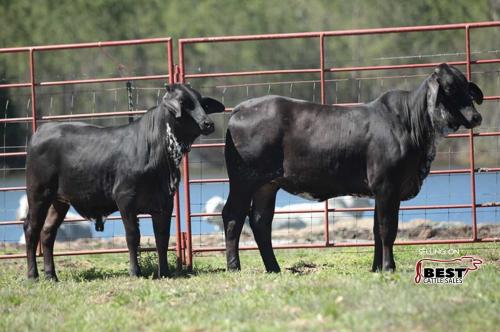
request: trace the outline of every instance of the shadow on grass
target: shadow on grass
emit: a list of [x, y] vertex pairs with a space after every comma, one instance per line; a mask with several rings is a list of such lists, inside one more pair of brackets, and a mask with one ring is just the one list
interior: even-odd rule
[[73, 280], [80, 282], [98, 280], [102, 280], [115, 278], [119, 277], [128, 276], [128, 272], [125, 270], [116, 270], [99, 268], [95, 267], [90, 267], [92, 268], [87, 268], [82, 270], [80, 269], [76, 271], [71, 272], [68, 277]]
[[[68, 279], [80, 282], [110, 279], [129, 276], [128, 269], [121, 267], [98, 267], [94, 266], [90, 267], [83, 267], [73, 263], [71, 267], [71, 272], [67, 272], [67, 276], [63, 279]], [[207, 266], [198, 267], [190, 271], [184, 269], [179, 271], [177, 271], [175, 264], [169, 264], [169, 269], [168, 278], [176, 279], [189, 278], [203, 274], [209, 274], [225, 272], [225, 268], [218, 268]], [[154, 253], [144, 253], [139, 256], [139, 265], [141, 269], [141, 278], [150, 279], [158, 279], [158, 264], [157, 255]], [[169, 257], [169, 262], [175, 262], [175, 257]]]

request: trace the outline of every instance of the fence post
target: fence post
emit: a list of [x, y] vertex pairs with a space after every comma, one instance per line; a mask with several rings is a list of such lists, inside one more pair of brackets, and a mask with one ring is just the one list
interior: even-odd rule
[[[186, 237], [186, 258], [185, 264], [188, 271], [192, 271], [192, 256], [193, 258], [192, 249], [192, 239], [191, 220], [190, 197], [189, 157], [189, 153], [185, 153], [183, 159], [183, 177], [185, 205], [184, 209], [185, 213]], [[178, 83], [185, 84], [185, 80], [184, 76], [185, 74], [184, 61], [184, 45], [181, 40], [178, 43], [178, 59], [179, 63], [178, 78]]]
[[[321, 33], [319, 37], [320, 45], [320, 99], [322, 104], [326, 104], [326, 97], [325, 76], [325, 61], [324, 56], [325, 58], [324, 43], [324, 33]], [[330, 246], [329, 225], [329, 205], [328, 200], [325, 200], [323, 216], [324, 216], [324, 236], [325, 246]]]
[[[469, 142], [470, 150], [469, 148], [470, 166], [470, 177], [471, 199], [472, 223], [472, 237], [473, 241], [478, 241], [477, 230], [477, 222], [476, 199], [475, 170], [474, 142], [474, 132], [472, 128], [469, 131]], [[466, 58], [466, 74], [469, 81], [471, 80], [471, 60], [470, 37], [470, 26], [466, 24], [465, 28]]]
[[[177, 271], [182, 270], [183, 261], [183, 254], [182, 241], [183, 243], [182, 234], [181, 223], [180, 208], [179, 187], [174, 195], [174, 210], [175, 218], [176, 240], [176, 267]], [[168, 72], [168, 84], [174, 84], [176, 81], [176, 74], [173, 57], [173, 43], [171, 38], [167, 42], [167, 50]]]
[[[31, 102], [31, 106], [32, 128], [33, 135], [37, 129], [37, 122], [36, 99], [36, 88], [35, 73], [34, 52], [35, 52], [34, 48], [29, 48], [29, 66], [30, 80]], [[43, 253], [40, 239], [37, 246], [37, 254], [42, 257]]]

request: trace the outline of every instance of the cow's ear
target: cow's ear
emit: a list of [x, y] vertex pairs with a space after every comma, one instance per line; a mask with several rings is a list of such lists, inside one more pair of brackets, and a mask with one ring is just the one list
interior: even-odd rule
[[171, 113], [177, 118], [181, 117], [182, 113], [182, 111], [180, 103], [176, 98], [164, 98], [164, 102], [165, 106], [170, 113]]
[[442, 71], [449, 71], [450, 69], [449, 65], [446, 63], [442, 63], [440, 64], [435, 68], [434, 72], [439, 75], [441, 72]]
[[432, 116], [433, 113], [436, 106], [438, 94], [439, 92], [439, 79], [437, 75], [437, 73], [433, 73], [429, 78], [427, 83], [428, 87], [427, 94], [427, 109], [428, 113]]
[[482, 104], [484, 96], [481, 90], [475, 83], [469, 82], [469, 93], [472, 97], [474, 101], [478, 104]]
[[200, 102], [202, 106], [207, 114], [224, 112], [223, 111], [225, 110], [225, 106], [223, 104], [216, 100], [212, 98], [208, 97], [202, 97]]

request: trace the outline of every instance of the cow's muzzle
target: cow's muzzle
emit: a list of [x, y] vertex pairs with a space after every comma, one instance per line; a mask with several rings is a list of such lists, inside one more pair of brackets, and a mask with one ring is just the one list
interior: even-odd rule
[[214, 124], [213, 122], [209, 120], [206, 120], [201, 123], [199, 123], [199, 126], [202, 134], [204, 135], [208, 135], [214, 132]]
[[468, 129], [471, 129], [480, 126], [482, 122], [482, 117], [480, 113], [476, 112], [474, 113], [473, 113], [470, 119], [471, 120], [467, 119], [468, 120], [466, 125], [464, 126]]

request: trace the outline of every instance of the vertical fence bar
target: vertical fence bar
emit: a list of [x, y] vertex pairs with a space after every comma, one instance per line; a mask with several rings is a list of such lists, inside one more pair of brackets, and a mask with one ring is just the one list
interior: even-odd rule
[[183, 174], [185, 202], [185, 211], [186, 237], [186, 249], [187, 251], [186, 256], [186, 260], [185, 264], [188, 271], [192, 270], [192, 243], [191, 220], [190, 197], [189, 169], [189, 153], [185, 153], [183, 160], [183, 170], [184, 174]]
[[167, 47], [168, 65], [168, 70], [169, 80], [168, 78], [169, 84], [171, 84], [175, 83], [174, 69], [173, 50], [173, 46], [171, 38], [167, 43]]
[[[319, 37], [320, 45], [320, 99], [322, 104], [326, 104], [326, 97], [325, 76], [325, 61], [324, 40], [325, 36], [322, 32]], [[330, 242], [329, 229], [329, 220], [328, 211], [329, 207], [328, 200], [329, 199], [325, 200], [324, 209], [323, 216], [324, 214], [324, 236], [325, 246], [329, 246]]]
[[174, 195], [174, 208], [175, 218], [176, 240], [176, 267], [179, 272], [182, 268], [183, 261], [182, 258], [182, 253], [181, 240], [182, 242], [181, 233], [181, 226], [180, 207], [179, 190], [177, 190]]
[[29, 64], [30, 76], [31, 100], [32, 122], [32, 130], [33, 134], [36, 131], [37, 127], [36, 101], [36, 89], [35, 74], [34, 53], [34, 49], [30, 47], [29, 54]]
[[[176, 267], [179, 272], [182, 268], [183, 263], [182, 244], [182, 234], [180, 209], [180, 205], [179, 190], [177, 189], [174, 196], [174, 208], [175, 218], [176, 240]], [[175, 84], [175, 77], [173, 55], [173, 48], [172, 41], [171, 39], [167, 42], [167, 46], [168, 76], [168, 84]]]
[[[478, 238], [477, 233], [477, 222], [476, 199], [475, 170], [474, 142], [473, 130], [472, 127], [469, 131], [470, 161], [470, 177], [471, 199], [472, 221], [472, 238], [475, 242]], [[467, 78], [470, 82], [471, 78], [471, 60], [470, 37], [470, 26], [466, 25], [465, 29], [466, 57], [466, 70]]]
[[[30, 83], [31, 101], [32, 129], [32, 133], [35, 133], [37, 129], [37, 122], [36, 99], [36, 92], [35, 69], [34, 54], [35, 50], [31, 47], [29, 50], [29, 61]], [[40, 238], [37, 247], [37, 254], [42, 257], [43, 253]]]
[[[183, 176], [185, 204], [185, 213], [186, 237], [186, 259], [185, 263], [188, 271], [192, 270], [192, 239], [191, 220], [190, 197], [189, 169], [189, 154], [185, 152], [183, 160]], [[178, 44], [179, 64], [179, 72], [178, 83], [185, 83], [185, 79], [184, 76], [185, 72], [184, 63], [184, 46], [180, 40]]]

